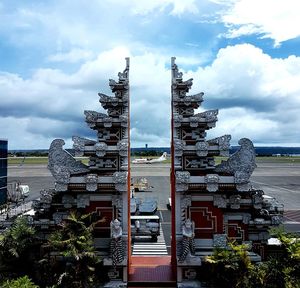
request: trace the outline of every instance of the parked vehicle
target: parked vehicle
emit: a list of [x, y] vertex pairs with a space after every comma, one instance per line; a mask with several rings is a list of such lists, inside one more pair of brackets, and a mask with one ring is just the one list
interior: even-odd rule
[[132, 239], [136, 238], [138, 236], [149, 236], [151, 237], [153, 241], [157, 241], [157, 238], [160, 234], [160, 220], [159, 216], [155, 215], [150, 215], [148, 216], [144, 215], [141, 215], [137, 216], [131, 216], [131, 233]]
[[170, 211], [171, 210], [172, 204], [170, 196], [168, 199], [167, 207]]
[[157, 201], [154, 201], [156, 200], [149, 198], [145, 198], [147, 199], [142, 200], [138, 207], [139, 213], [142, 214], [154, 214], [157, 210]]
[[148, 182], [147, 178], [143, 177], [144, 178], [139, 178], [135, 180], [135, 181], [131, 183], [131, 186], [135, 192], [144, 191], [145, 191], [151, 188], [151, 187]]
[[7, 201], [12, 202], [16, 202], [20, 201], [29, 196], [30, 190], [29, 186], [21, 183], [17, 181], [12, 181], [14, 182], [8, 183], [7, 188]]

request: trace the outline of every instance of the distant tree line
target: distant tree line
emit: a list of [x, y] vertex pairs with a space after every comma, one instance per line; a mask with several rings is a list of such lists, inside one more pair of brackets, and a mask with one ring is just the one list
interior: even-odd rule
[[154, 156], [161, 156], [162, 152], [154, 150], [146, 150], [144, 151], [132, 151], [131, 154], [133, 156], [143, 157]]
[[[264, 157], [268, 157], [276, 155], [286, 156], [293, 155], [300, 155], [300, 147], [255, 147], [255, 151], [257, 156]], [[170, 147], [156, 147], [148, 148], [142, 147], [144, 148], [131, 148], [131, 156], [160, 156], [164, 152], [170, 153]], [[18, 157], [48, 157], [48, 149], [37, 149], [35, 150], [12, 150], [8, 151], [8, 156], [11, 157], [17, 156]], [[240, 146], [230, 146], [230, 154], [232, 154], [238, 150]], [[75, 155], [74, 149], [66, 149], [71, 155]]]

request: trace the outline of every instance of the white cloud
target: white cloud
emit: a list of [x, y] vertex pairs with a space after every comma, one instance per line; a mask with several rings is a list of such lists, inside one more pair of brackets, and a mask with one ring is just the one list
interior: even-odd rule
[[291, 56], [284, 59], [273, 59], [254, 46], [247, 44], [242, 45], [230, 46], [220, 50], [214, 62], [209, 66], [203, 68], [199, 68], [196, 73], [188, 72], [186, 76], [188, 78], [194, 76], [194, 91], [200, 90], [205, 92], [205, 96], [204, 107], [217, 108], [221, 108], [217, 128], [210, 132], [215, 136], [226, 133], [232, 133], [234, 142], [237, 142], [238, 138], [245, 137], [250, 137], [257, 143], [281, 143], [298, 142], [300, 145], [300, 136], [296, 129], [300, 124], [300, 100], [299, 96], [300, 92], [300, 57]]
[[299, 19], [300, 3], [298, 0], [250, 0], [236, 0], [232, 1], [226, 1], [219, 1], [219, 3], [227, 5], [228, 8], [222, 11], [221, 19], [229, 28], [228, 32], [225, 36], [234, 38], [240, 36], [254, 34], [260, 34], [264, 38], [271, 38], [275, 40], [275, 45], [279, 45], [281, 42], [295, 38], [300, 36], [300, 17]]
[[144, 0], [137, 0], [127, 1], [126, 4], [122, 1], [118, 0], [110, 0], [113, 4], [119, 3], [120, 5], [124, 4], [130, 7], [133, 14], [140, 14], [145, 15], [151, 13], [155, 11], [163, 12], [170, 9], [169, 14], [178, 16], [184, 13], [190, 13], [195, 14], [199, 12], [196, 2], [196, 0], [187, 0], [183, 1], [179, 0], [150, 0], [152, 1]]
[[[65, 138], [68, 144], [72, 135], [80, 135], [84, 137], [96, 137], [95, 133], [86, 127], [84, 122], [83, 109], [103, 111], [98, 101], [97, 91], [111, 95], [108, 84], [108, 78], [117, 79], [117, 72], [122, 71], [125, 65], [124, 56], [131, 56], [130, 74], [131, 96], [131, 139], [133, 147], [142, 146], [146, 143], [150, 146], [169, 146], [170, 139], [170, 59], [161, 54], [144, 52], [137, 55], [124, 45], [100, 53], [92, 59], [84, 62], [73, 74], [57, 69], [38, 69], [27, 79], [12, 73], [0, 73], [1, 99], [0, 105], [2, 137], [9, 139], [11, 149], [32, 147], [39, 148], [48, 148], [53, 137]], [[273, 59], [254, 46], [246, 44], [226, 47], [220, 50], [214, 61], [206, 67], [199, 67], [196, 72], [186, 71], [184, 78], [194, 77], [194, 85], [191, 93], [206, 92], [203, 105], [205, 109], [221, 108], [217, 128], [211, 130], [209, 136], [214, 137], [230, 133], [233, 137], [232, 143], [236, 144], [238, 139], [244, 137], [252, 138], [255, 143], [300, 143], [300, 136], [296, 128], [300, 126], [300, 71], [300, 58], [293, 56], [283, 59]], [[189, 60], [179, 57], [177, 61], [179, 68]]]
[[67, 62], [74, 63], [79, 62], [85, 60], [89, 60], [93, 58], [94, 54], [92, 51], [82, 49], [78, 48], [75, 48], [65, 53], [60, 52], [49, 56], [48, 59], [51, 62]]

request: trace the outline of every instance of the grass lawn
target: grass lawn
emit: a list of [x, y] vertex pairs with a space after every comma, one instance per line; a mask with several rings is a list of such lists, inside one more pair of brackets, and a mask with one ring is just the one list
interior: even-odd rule
[[[48, 163], [48, 157], [9, 157], [8, 160], [8, 165], [35, 165], [42, 164], [47, 165]], [[84, 157], [78, 157], [75, 159], [80, 160], [85, 164], [89, 163], [88, 162], [88, 158]]]

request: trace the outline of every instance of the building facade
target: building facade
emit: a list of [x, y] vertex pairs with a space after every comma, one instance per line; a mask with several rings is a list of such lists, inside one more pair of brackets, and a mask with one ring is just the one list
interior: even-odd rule
[[6, 203], [7, 199], [7, 172], [8, 158], [7, 160], [8, 152], [8, 141], [3, 139], [0, 139], [0, 205], [2, 205]]

